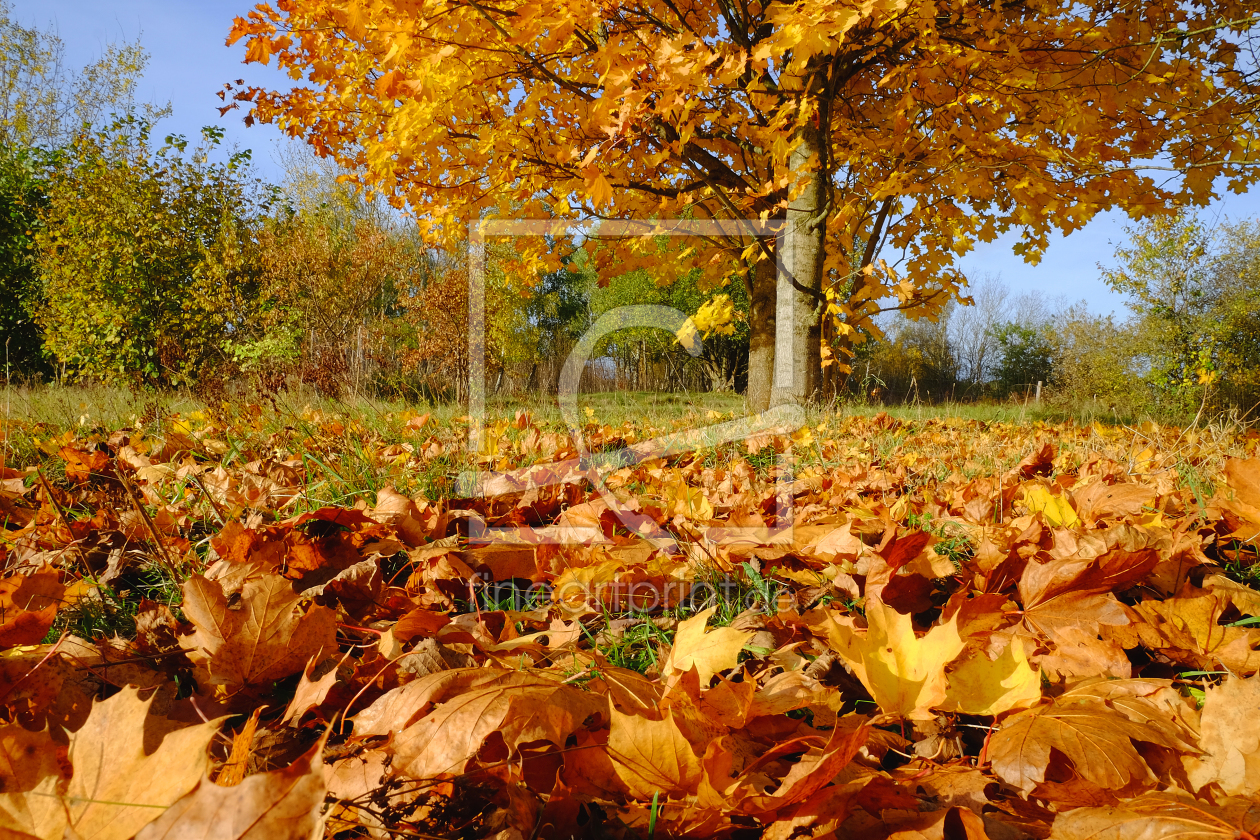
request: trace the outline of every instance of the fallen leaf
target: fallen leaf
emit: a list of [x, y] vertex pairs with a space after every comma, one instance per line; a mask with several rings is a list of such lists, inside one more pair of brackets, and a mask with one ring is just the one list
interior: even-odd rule
[[1030, 512], [1041, 514], [1050, 526], [1074, 528], [1080, 524], [1080, 520], [1067, 497], [1052, 494], [1049, 489], [1040, 484], [1030, 484], [1024, 488], [1024, 501]]
[[183, 643], [207, 683], [237, 688], [248, 685], [261, 685], [302, 671], [309, 660], [319, 660], [336, 650], [336, 620], [332, 610], [315, 604], [303, 610], [301, 595], [295, 594], [289, 581], [277, 575], [266, 574], [246, 581], [237, 603], [232, 603], [218, 583], [194, 574], [185, 584], [183, 610], [195, 628], [193, 633], [182, 637]]
[[873, 597], [867, 597], [866, 616], [870, 627], [864, 631], [833, 622], [827, 631], [833, 648], [850, 666], [884, 713], [916, 720], [927, 720], [933, 717], [932, 709], [939, 707], [947, 698], [946, 666], [961, 653], [965, 645], [957, 630], [957, 613], [944, 623], [934, 626], [921, 638], [915, 635], [911, 616], [900, 613]]
[[136, 840], [182, 840], [187, 837], [202, 840], [317, 840], [324, 835], [322, 813], [326, 790], [322, 767], [322, 755], [325, 739], [321, 738], [313, 747], [287, 768], [251, 775], [235, 786], [222, 787], [203, 777], [196, 789], [177, 801], [137, 835]]
[[60, 582], [57, 572], [48, 566], [30, 575], [20, 575], [0, 580], [0, 647], [37, 644], [46, 636], [54, 621], [66, 589]]
[[996, 660], [991, 660], [982, 652], [965, 659], [948, 674], [948, 690], [941, 711], [978, 715], [995, 716], [1019, 708], [1027, 708], [1040, 702], [1042, 695], [1041, 677], [1039, 672], [1028, 664], [1022, 641], [1014, 636]]
[[753, 634], [728, 627], [715, 628], [705, 633], [706, 624], [718, 608], [714, 606], [679, 623], [672, 648], [662, 668], [662, 673], [683, 673], [694, 667], [698, 672], [701, 688], [707, 688], [714, 674], [736, 667], [740, 653]]
[[34, 836], [62, 837], [67, 821], [65, 806], [58, 795], [64, 791], [65, 771], [62, 765], [64, 750], [55, 743], [47, 730], [29, 731], [16, 724], [0, 725], [0, 824], [14, 831]]
[[1202, 707], [1200, 749], [1205, 753], [1201, 756], [1187, 755], [1184, 760], [1188, 776], [1197, 790], [1215, 782], [1226, 795], [1253, 796], [1260, 792], [1260, 676], [1245, 679], [1229, 676], [1220, 684], [1206, 688]]
[[[215, 721], [166, 731], [172, 724], [150, 715], [151, 700], [141, 700], [136, 689], [126, 688], [109, 699], [95, 703], [84, 727], [70, 736], [68, 759], [72, 772], [64, 797], [70, 831], [83, 840], [130, 840], [139, 830], [162, 815], [162, 811], [194, 788], [209, 766], [207, 749], [219, 726]], [[161, 742], [148, 750], [149, 732], [156, 732]]]
[[541, 676], [532, 685], [505, 683], [464, 691], [439, 705], [395, 736], [393, 768], [396, 772], [425, 780], [461, 775], [492, 734], [497, 736], [508, 749], [508, 758], [516, 754], [520, 746], [537, 742], [547, 742], [558, 748], [591, 717], [601, 715], [607, 707], [603, 698]]
[[[1005, 718], [990, 740], [988, 753], [995, 774], [1007, 783], [1029, 793], [1045, 780], [1052, 749], [1063, 755], [1081, 779], [1103, 790], [1119, 791], [1133, 783], [1154, 784], [1155, 776], [1132, 742], [1139, 741], [1178, 750], [1191, 748], [1171, 722], [1166, 721], [1157, 706], [1149, 705], [1148, 720], [1136, 720], [1096, 696], [1076, 695], [1069, 692], [1047, 703]], [[1134, 704], [1142, 698], [1132, 698]]]
[[1164, 840], [1169, 837], [1178, 840], [1245, 840], [1260, 834], [1260, 806], [1254, 799], [1234, 798], [1210, 803], [1192, 799], [1182, 793], [1170, 792], [1145, 795], [1113, 807], [1078, 808], [1059, 815], [1054, 820], [1049, 840]]
[[620, 713], [612, 708], [607, 749], [617, 775], [636, 798], [650, 800], [654, 794], [695, 793], [702, 774], [700, 759], [668, 711], [659, 721]]

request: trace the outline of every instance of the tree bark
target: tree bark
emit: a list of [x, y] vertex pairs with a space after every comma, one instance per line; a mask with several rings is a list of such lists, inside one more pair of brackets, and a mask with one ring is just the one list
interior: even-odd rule
[[804, 403], [816, 398], [821, 382], [821, 360], [820, 351], [822, 307], [816, 297], [795, 287], [792, 282], [815, 292], [821, 289], [825, 258], [826, 220], [824, 206], [827, 194], [825, 169], [822, 165], [820, 133], [812, 126], [807, 126], [799, 135], [800, 140], [790, 158], [792, 172], [799, 172], [811, 166], [803, 192], [788, 204], [785, 231], [780, 236], [777, 252], [782, 270], [778, 272], [776, 302], [776, 341], [771, 404]]
[[761, 413], [770, 407], [774, 372], [775, 339], [776, 269], [775, 261], [764, 257], [752, 267], [750, 306], [750, 324], [748, 374], [745, 398], [748, 410]]

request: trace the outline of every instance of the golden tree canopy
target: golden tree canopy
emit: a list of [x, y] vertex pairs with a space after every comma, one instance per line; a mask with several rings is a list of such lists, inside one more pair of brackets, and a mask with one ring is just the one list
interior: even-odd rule
[[[1236, 192], [1253, 183], [1257, 79], [1250, 46], [1257, 20], [1255, 4], [1230, 0], [1127, 2], [896, 0], [781, 2], [674, 0], [282, 0], [237, 19], [229, 41], [247, 40], [247, 61], [275, 62], [296, 80], [293, 90], [239, 89], [235, 98], [251, 104], [251, 118], [273, 122], [351, 169], [361, 181], [409, 207], [435, 231], [452, 232], [460, 221], [490, 214], [521, 217], [779, 217], [809, 172], [822, 168], [829, 189], [816, 229], [826, 238], [825, 290], [845, 330], [865, 323], [883, 298], [929, 314], [961, 285], [952, 262], [975, 245], [1014, 228], [1023, 232], [1016, 251], [1037, 260], [1053, 229], [1071, 233], [1100, 212], [1119, 207], [1135, 218], [1210, 199], [1221, 175]], [[824, 140], [805, 166], [790, 166], [789, 156], [812, 127]], [[871, 270], [882, 248], [898, 270]]]

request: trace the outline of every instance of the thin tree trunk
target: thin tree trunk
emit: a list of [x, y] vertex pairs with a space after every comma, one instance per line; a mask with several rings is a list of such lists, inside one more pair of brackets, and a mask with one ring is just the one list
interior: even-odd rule
[[807, 127], [801, 131], [800, 141], [790, 157], [791, 170], [798, 172], [813, 164], [803, 192], [789, 204], [786, 214], [786, 227], [779, 240], [779, 260], [785, 271], [778, 272], [776, 301], [776, 339], [772, 404], [803, 403], [815, 399], [821, 382], [820, 331], [822, 309], [816, 297], [795, 287], [792, 280], [806, 289], [816, 292], [821, 289], [825, 258], [825, 216], [826, 176], [821, 163], [821, 139], [817, 128]]
[[761, 413], [770, 407], [774, 372], [775, 337], [776, 269], [775, 262], [765, 257], [755, 264], [751, 270], [750, 323], [748, 377], [745, 396], [748, 410]]

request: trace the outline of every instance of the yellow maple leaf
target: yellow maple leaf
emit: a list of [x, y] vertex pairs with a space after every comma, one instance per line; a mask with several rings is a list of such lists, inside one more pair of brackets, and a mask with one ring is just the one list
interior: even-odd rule
[[995, 715], [1018, 708], [1028, 708], [1040, 701], [1042, 696], [1040, 672], [1029, 665], [1022, 642], [1016, 637], [996, 660], [991, 660], [982, 652], [967, 659], [948, 676], [949, 685], [945, 702], [940, 708], [945, 711], [979, 715]]
[[947, 696], [946, 665], [960, 654], [964, 646], [956, 625], [957, 614], [946, 623], [934, 627], [921, 637], [915, 635], [911, 617], [898, 612], [872, 595], [866, 599], [866, 614], [869, 626], [865, 631], [833, 621], [828, 628], [828, 636], [833, 648], [847, 662], [884, 713], [916, 720], [933, 719], [932, 709], [941, 707]]
[[1080, 524], [1080, 520], [1071, 504], [1065, 497], [1052, 495], [1046, 487], [1039, 485], [1032, 485], [1025, 488], [1024, 493], [1024, 502], [1031, 512], [1036, 513], [1041, 512], [1047, 523], [1054, 527], [1076, 527]]
[[723, 335], [733, 335], [735, 331], [736, 312], [730, 296], [725, 294], [718, 294], [703, 304], [691, 318], [696, 328], [706, 337], [716, 334]]
[[698, 520], [711, 520], [714, 515], [714, 510], [703, 489], [689, 486], [680, 476], [675, 476], [673, 480], [664, 486], [664, 500], [667, 505], [667, 511], [672, 515], [681, 515], [689, 519]]
[[705, 629], [708, 619], [717, 611], [714, 606], [678, 624], [673, 647], [663, 670], [684, 673], [693, 667], [697, 669], [701, 687], [706, 687], [714, 674], [735, 667], [738, 663], [739, 655], [752, 633], [727, 627], [716, 628], [706, 633]]
[[613, 195], [613, 190], [603, 173], [593, 167], [589, 167], [584, 174], [586, 192], [595, 208], [611, 203]]

